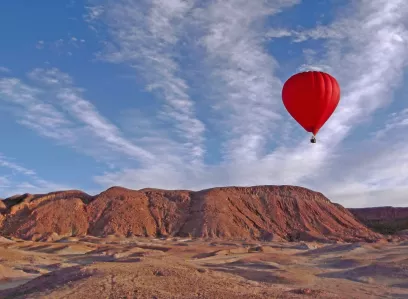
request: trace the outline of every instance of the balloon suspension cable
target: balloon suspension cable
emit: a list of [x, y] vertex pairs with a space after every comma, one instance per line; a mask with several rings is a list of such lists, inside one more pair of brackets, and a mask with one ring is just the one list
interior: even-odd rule
[[313, 135], [310, 141], [312, 143], [316, 143], [317, 141], [316, 142], [316, 137]]

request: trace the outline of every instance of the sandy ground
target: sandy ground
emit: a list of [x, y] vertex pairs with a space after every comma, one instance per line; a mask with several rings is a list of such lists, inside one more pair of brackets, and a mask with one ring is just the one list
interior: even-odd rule
[[193, 240], [176, 238], [166, 240], [134, 238], [119, 238], [111, 236], [103, 239], [88, 237], [80, 239], [68, 238], [50, 243], [31, 242], [16, 240], [0, 239], [0, 298], [76, 298], [147, 298], [151, 299], [186, 298], [347, 298], [408, 298], [408, 243], [345, 244], [289, 243], [255, 243]]

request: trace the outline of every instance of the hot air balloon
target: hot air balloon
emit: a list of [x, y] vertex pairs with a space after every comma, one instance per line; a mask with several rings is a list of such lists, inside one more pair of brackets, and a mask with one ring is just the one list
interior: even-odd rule
[[316, 135], [333, 113], [338, 105], [340, 98], [340, 88], [338, 83], [334, 77], [326, 73], [317, 71], [309, 71], [296, 74], [289, 78], [285, 83], [282, 90], [282, 98], [284, 106], [292, 117], [308, 132], [312, 133], [311, 143], [316, 143]]

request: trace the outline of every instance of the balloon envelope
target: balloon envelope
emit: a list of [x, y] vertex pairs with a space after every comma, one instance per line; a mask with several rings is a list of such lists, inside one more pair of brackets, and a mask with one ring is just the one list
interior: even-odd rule
[[340, 99], [340, 88], [336, 79], [327, 73], [315, 71], [309, 71], [296, 74], [289, 78], [284, 84], [282, 92], [282, 99], [285, 107], [291, 116], [307, 131], [316, 135], [321, 128], [335, 111]]

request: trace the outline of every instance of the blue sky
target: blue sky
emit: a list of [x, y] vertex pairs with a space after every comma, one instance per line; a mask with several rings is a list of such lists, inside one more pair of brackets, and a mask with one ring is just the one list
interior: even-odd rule
[[[14, 0], [0, 3], [1, 37], [0, 59], [0, 198], [19, 193], [41, 193], [64, 189], [79, 189], [95, 194], [115, 184], [135, 189], [148, 187], [197, 190], [217, 186], [233, 185], [294, 184], [321, 191], [333, 201], [352, 207], [387, 205], [408, 206], [408, 133], [408, 105], [406, 101], [408, 48], [408, 4], [405, 0], [313, 1], [287, 0], [275, 1], [211, 0], [160, 0], [24, 1]], [[285, 79], [302, 70], [321, 70], [333, 74], [341, 85], [342, 97], [337, 110], [319, 133], [317, 144], [309, 144], [310, 136], [286, 113], [281, 100], [281, 89]]]

